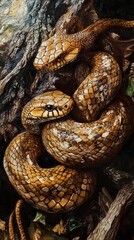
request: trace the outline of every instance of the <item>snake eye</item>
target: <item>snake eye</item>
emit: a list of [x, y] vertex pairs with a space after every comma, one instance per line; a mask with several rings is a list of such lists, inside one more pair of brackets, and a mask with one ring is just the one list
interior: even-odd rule
[[45, 107], [45, 110], [49, 110], [48, 111], [53, 109], [53, 105], [49, 104], [48, 103]]

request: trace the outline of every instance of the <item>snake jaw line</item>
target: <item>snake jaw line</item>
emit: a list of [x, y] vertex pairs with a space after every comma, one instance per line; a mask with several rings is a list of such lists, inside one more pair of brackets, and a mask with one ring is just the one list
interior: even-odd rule
[[[64, 117], [66, 115], [72, 110], [74, 103], [73, 99], [69, 96], [57, 90], [58, 91], [52, 91], [43, 93], [38, 96], [37, 96], [31, 100], [31, 101], [26, 104], [22, 111], [21, 120], [22, 118], [22, 123], [25, 128], [28, 131], [35, 134], [40, 134], [40, 124], [48, 121], [53, 120]], [[56, 101], [54, 100], [57, 99]]]
[[57, 35], [59, 34], [56, 34], [46, 41], [42, 43], [39, 49], [36, 57], [33, 64], [34, 64], [34, 67], [38, 70], [42, 70], [46, 72], [50, 72], [56, 70], [73, 61], [77, 58], [79, 51], [80, 53], [81, 47], [80, 42], [78, 42], [70, 40], [70, 35], [63, 34]]
[[56, 59], [52, 62], [46, 61], [45, 58], [43, 60], [39, 60], [35, 59], [34, 63], [34, 67], [38, 70], [42, 70], [46, 72], [51, 72], [59, 69], [63, 67], [69, 63], [74, 61], [77, 57], [79, 52], [80, 52], [80, 49], [78, 48], [76, 48], [74, 49], [68, 53], [67, 54], [63, 54], [60, 56], [61, 57]]

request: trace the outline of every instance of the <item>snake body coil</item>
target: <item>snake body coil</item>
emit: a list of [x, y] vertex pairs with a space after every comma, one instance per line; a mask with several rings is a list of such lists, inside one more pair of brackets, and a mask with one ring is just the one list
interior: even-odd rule
[[89, 172], [83, 172], [68, 168], [62, 165], [57, 166], [53, 168], [47, 169], [43, 169], [37, 165], [37, 161], [38, 157], [43, 154], [41, 141], [39, 136], [34, 135], [29, 133], [22, 133], [13, 139], [6, 151], [5, 158], [4, 166], [11, 182], [20, 195], [35, 207], [45, 211], [50, 211], [54, 212], [71, 210], [81, 205], [91, 196], [94, 191], [95, 179], [93, 174]]
[[[126, 140], [130, 135], [133, 128], [133, 119], [131, 119], [127, 101], [123, 99], [116, 100], [109, 106], [108, 106], [118, 92], [121, 82], [121, 73], [118, 64], [113, 57], [106, 53], [99, 52], [91, 56], [91, 71], [84, 81], [79, 86], [71, 98], [63, 93], [56, 91], [45, 93], [34, 98], [24, 107], [22, 114], [22, 122], [27, 131], [31, 133], [23, 133], [14, 138], [7, 148], [4, 159], [4, 167], [11, 182], [16, 189], [28, 202], [32, 203], [34, 207], [47, 211], [66, 211], [71, 210], [80, 205], [90, 197], [94, 191], [95, 185], [95, 176], [90, 172], [79, 171], [60, 165], [50, 169], [43, 169], [38, 166], [37, 159], [42, 153], [42, 145], [40, 137], [32, 134], [33, 133], [39, 134], [41, 131], [43, 143], [46, 149], [54, 158], [68, 166], [85, 167], [98, 166], [112, 155], [118, 152]], [[101, 32], [114, 26], [123, 27], [134, 27], [134, 22], [126, 22], [122, 20], [101, 20], [78, 33], [70, 35], [58, 33], [44, 43], [43, 42], [34, 62], [35, 67], [49, 71], [59, 68], [76, 58], [81, 48], [90, 46]], [[57, 119], [66, 115], [73, 109], [73, 104], [86, 123], [81, 123], [69, 118]], [[52, 120], [54, 122], [49, 122], [40, 127], [40, 123], [44, 122]], [[105, 107], [105, 112], [101, 112]]]
[[[112, 105], [106, 109], [98, 120], [91, 123], [79, 123], [71, 119], [64, 121], [60, 120], [55, 123], [49, 123], [44, 127], [42, 136], [44, 145], [46, 149], [54, 158], [68, 166], [95, 167], [101, 165], [104, 161], [112, 156], [119, 151], [126, 140], [130, 135], [132, 131], [132, 123], [130, 119], [130, 113], [127, 108], [126, 104], [121, 101], [115, 101]], [[60, 142], [57, 147], [57, 141]]]

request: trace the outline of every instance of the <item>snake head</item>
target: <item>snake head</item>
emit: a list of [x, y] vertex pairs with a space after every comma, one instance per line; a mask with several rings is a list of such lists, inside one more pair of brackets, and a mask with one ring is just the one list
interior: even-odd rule
[[43, 93], [39, 95], [34, 98], [24, 106], [21, 117], [23, 126], [24, 126], [26, 130], [32, 133], [39, 134], [40, 132], [40, 126], [39, 128], [40, 123], [46, 122], [52, 120], [63, 117], [69, 113], [72, 110], [74, 102], [73, 101], [71, 97], [67, 95], [60, 91], [56, 90], [55, 91], [51, 91]]
[[56, 34], [47, 40], [43, 42], [42, 43], [39, 49], [36, 57], [34, 61], [34, 65], [36, 69], [45, 71], [46, 72], [53, 71], [58, 69], [71, 62], [76, 59], [77, 56], [81, 49], [80, 43], [75, 40], [77, 39], [73, 39], [73, 34], [71, 35], [56, 33], [58, 34]]

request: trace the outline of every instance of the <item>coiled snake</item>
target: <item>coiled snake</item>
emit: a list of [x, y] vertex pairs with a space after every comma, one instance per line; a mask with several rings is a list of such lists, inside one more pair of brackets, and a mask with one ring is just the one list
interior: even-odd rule
[[[93, 172], [82, 170], [76, 170], [76, 168], [93, 167], [97, 166], [101, 164], [112, 155], [118, 152], [133, 130], [133, 119], [131, 119], [129, 107], [129, 100], [124, 98], [120, 98], [113, 100], [120, 87], [122, 78], [120, 69], [115, 59], [108, 53], [99, 52], [93, 54], [90, 59], [91, 65], [91, 70], [89, 74], [74, 93], [72, 98], [57, 90], [41, 94], [30, 101], [24, 108], [22, 112], [22, 122], [27, 131], [14, 138], [7, 148], [4, 159], [4, 168], [12, 184], [23, 198], [37, 208], [47, 211], [66, 211], [71, 210], [82, 204], [91, 196], [94, 191], [96, 181]], [[50, 71], [57, 69], [74, 60], [82, 48], [91, 48], [99, 34], [113, 27], [123, 27], [130, 28], [134, 27], [134, 22], [125, 21], [116, 19], [114, 20], [106, 19], [100, 20], [81, 31], [77, 33], [68, 35], [60, 30], [49, 39], [42, 43], [33, 65], [39, 70]], [[43, 153], [41, 140], [39, 136], [35, 135], [42, 131], [42, 141], [46, 149], [53, 157], [64, 165], [59, 165], [54, 168], [46, 169], [40, 168], [37, 163], [37, 158]], [[83, 123], [77, 122], [69, 117], [65, 117], [73, 108], [77, 108], [84, 121]], [[46, 123], [40, 128], [40, 123], [44, 122], [52, 120], [54, 121]], [[70, 168], [66, 166], [73, 166], [75, 169]], [[111, 105], [108, 104], [112, 101]]]

